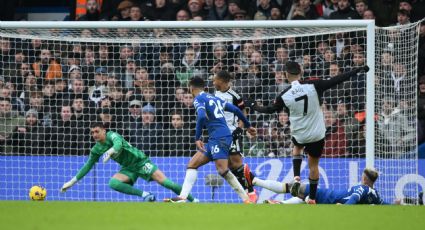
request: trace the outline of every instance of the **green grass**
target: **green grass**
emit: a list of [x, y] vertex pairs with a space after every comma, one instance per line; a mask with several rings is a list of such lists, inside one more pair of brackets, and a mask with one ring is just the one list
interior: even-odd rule
[[51, 202], [9, 201], [0, 201], [0, 230], [14, 229], [55, 230], [75, 229], [80, 230], [92, 229], [107, 230], [135, 229], [133, 230], [190, 229], [205, 230], [214, 229], [225, 230], [256, 229], [260, 230], [267, 229], [272, 230], [276, 229], [287, 230], [300, 229], [313, 230], [322, 229], [326, 230], [339, 229], [343, 230], [354, 229], [358, 230], [365, 229], [395, 229], [399, 230], [424, 229], [425, 223], [425, 206], [365, 206], [361, 205], [355, 206], [319, 205], [315, 206], [301, 205], [253, 205], [231, 204], [203, 204], [135, 203], [85, 202]]

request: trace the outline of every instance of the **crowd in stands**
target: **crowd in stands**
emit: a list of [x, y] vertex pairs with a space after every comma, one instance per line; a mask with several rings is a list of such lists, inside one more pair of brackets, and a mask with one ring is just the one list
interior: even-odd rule
[[[266, 104], [271, 102], [289, 85], [284, 74], [286, 61], [291, 60], [299, 62], [304, 68], [303, 80], [326, 79], [366, 64], [365, 34], [361, 33], [341, 33], [303, 37], [288, 37], [280, 39], [258, 39], [215, 43], [195, 41], [187, 43], [145, 44], [104, 43], [82, 42], [65, 42], [36, 39], [0, 38], [0, 152], [7, 154], [88, 154], [93, 143], [90, 137], [89, 126], [92, 121], [102, 121], [109, 129], [122, 133], [129, 142], [152, 156], [189, 156], [196, 150], [193, 139], [196, 115], [193, 105], [193, 96], [188, 92], [187, 83], [191, 76], [203, 76], [209, 83], [209, 91], [213, 92], [211, 77], [219, 70], [228, 70], [234, 76], [233, 87], [246, 99], [254, 99]], [[86, 14], [78, 15], [78, 20], [231, 20], [268, 19], [272, 20], [327, 19], [375, 19], [383, 25], [394, 24], [402, 25], [419, 19], [413, 7], [418, 1], [396, 1], [400, 7], [378, 8], [383, 1], [342, 0], [320, 1], [261, 0], [257, 1], [229, 0], [204, 0], [111, 1], [103, 0], [100, 6], [96, 0], [87, 0], [86, 5]], [[390, 42], [384, 42], [384, 51], [377, 58], [376, 84], [380, 85], [382, 90], [382, 106], [378, 106], [376, 117], [376, 137], [382, 139], [387, 151], [400, 155], [414, 149], [415, 135], [414, 99], [405, 95], [411, 94], [408, 81], [419, 81], [418, 97], [419, 141], [425, 139], [422, 134], [425, 121], [425, 68], [424, 63], [425, 27], [422, 23], [419, 54], [422, 58], [417, 66], [411, 66], [394, 47], [402, 46], [404, 34], [393, 34]], [[353, 80], [339, 85], [326, 92], [323, 105], [326, 126], [325, 157], [365, 156], [365, 111], [366, 75], [361, 74]], [[259, 137], [255, 140], [245, 137], [246, 155], [277, 157], [290, 156], [291, 142], [288, 114], [283, 111], [278, 114], [266, 115], [248, 111], [248, 116], [258, 129]], [[131, 29], [85, 29], [81, 31], [81, 38], [91, 37], [94, 33], [108, 35], [112, 33], [119, 37], [130, 37]], [[155, 29], [152, 36], [166, 36], [163, 30]], [[395, 12], [394, 18], [388, 18], [390, 12]], [[388, 10], [388, 14], [381, 14], [384, 9]]]

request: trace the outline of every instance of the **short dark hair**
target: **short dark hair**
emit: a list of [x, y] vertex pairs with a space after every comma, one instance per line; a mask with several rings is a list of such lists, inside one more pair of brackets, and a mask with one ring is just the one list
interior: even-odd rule
[[406, 16], [410, 18], [410, 12], [404, 9], [399, 9], [401, 10], [398, 10], [397, 14], [405, 15]]
[[218, 78], [226, 82], [230, 82], [231, 78], [232, 78], [230, 74], [228, 74], [230, 73], [224, 70], [222, 70], [218, 72], [217, 71], [216, 75]]
[[287, 63], [286, 61], [286, 70], [289, 74], [296, 75], [300, 74], [301, 73], [301, 69], [300, 65], [296, 62], [292, 61], [288, 61]]
[[91, 122], [90, 128], [94, 128], [98, 127], [102, 129], [105, 129], [105, 127], [103, 123], [101, 122], [93, 122], [92, 124]]
[[189, 82], [189, 86], [191, 86], [197, 88], [203, 89], [205, 86], [205, 81], [200, 77], [195, 77], [191, 78]]

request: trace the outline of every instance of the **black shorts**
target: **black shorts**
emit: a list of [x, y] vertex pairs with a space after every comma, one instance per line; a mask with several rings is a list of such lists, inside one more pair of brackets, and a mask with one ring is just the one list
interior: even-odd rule
[[233, 136], [231, 146], [229, 150], [229, 155], [235, 155], [239, 154], [239, 155], [243, 156], [242, 150], [243, 148], [242, 139], [244, 138], [241, 136], [237, 138], [234, 138]]
[[309, 155], [313, 157], [320, 157], [322, 154], [324, 147], [324, 139], [322, 139], [316, 142], [302, 144], [298, 143], [294, 137], [292, 137], [292, 141], [295, 146], [301, 147], [305, 147], [304, 151]]

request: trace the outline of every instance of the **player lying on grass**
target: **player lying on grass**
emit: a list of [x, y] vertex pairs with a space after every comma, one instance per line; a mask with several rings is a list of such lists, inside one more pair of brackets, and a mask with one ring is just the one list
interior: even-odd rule
[[[378, 177], [378, 173], [375, 169], [366, 168], [363, 172], [360, 184], [353, 186], [348, 190], [335, 190], [323, 188], [318, 188], [316, 195], [316, 204], [321, 204], [384, 204], [384, 203], [379, 194], [374, 188], [374, 184]], [[253, 178], [253, 184], [270, 190], [277, 193], [290, 193], [290, 189], [293, 184], [291, 183], [284, 183], [268, 180], [262, 180], [258, 178]], [[301, 184], [295, 195], [303, 201], [308, 202], [309, 188], [306, 184]], [[293, 203], [291, 198], [287, 201], [266, 200], [265, 203], [276, 204], [286, 204]]]
[[[197, 113], [197, 117], [195, 139], [198, 150], [188, 164], [182, 190], [179, 196], [174, 198], [165, 200], [171, 202], [185, 202], [197, 178], [197, 169], [211, 161], [215, 162], [217, 172], [229, 183], [233, 190], [237, 193], [244, 203], [251, 203], [247, 194], [233, 173], [229, 170], [228, 165], [229, 152], [232, 142], [232, 135], [226, 123], [224, 116], [224, 110], [234, 113], [238, 118], [242, 120], [249, 134], [256, 136], [256, 129], [252, 127], [250, 123], [239, 108], [203, 91], [206, 85], [202, 78], [196, 77], [190, 80], [189, 85], [189, 89], [195, 98], [194, 105]], [[204, 146], [201, 135], [204, 126], [207, 127], [209, 136], [208, 143]]]
[[[236, 177], [243, 187], [244, 189], [248, 191], [248, 195], [252, 203], [256, 203], [258, 198], [258, 197], [249, 179], [245, 178], [248, 176], [249, 177], [251, 173], [248, 165], [243, 163], [242, 141], [243, 137], [243, 129], [242, 131], [243, 124], [233, 112], [224, 111], [224, 117], [226, 121], [228, 127], [232, 133], [232, 143], [229, 152], [229, 168]], [[237, 107], [243, 112], [245, 108], [244, 102], [238, 92], [231, 88], [231, 78], [230, 74], [226, 71], [222, 70], [215, 74], [213, 80], [213, 84], [216, 90], [215, 95], [217, 97], [228, 103], [232, 104]]]
[[[89, 158], [85, 164], [73, 178], [62, 186], [61, 192], [64, 192], [85, 176], [92, 168], [102, 155], [104, 164], [111, 158], [119, 164], [122, 165], [120, 171], [113, 176], [109, 181], [109, 185], [112, 189], [122, 193], [141, 197], [145, 201], [155, 201], [155, 197], [152, 193], [140, 190], [133, 187], [134, 184], [137, 180], [139, 176], [148, 182], [153, 180], [161, 185], [179, 195], [181, 191], [181, 185], [175, 183], [166, 177], [162, 171], [140, 150], [134, 147], [130, 144], [118, 133], [106, 130], [102, 123], [95, 123], [91, 125], [91, 134], [96, 143], [91, 150]], [[190, 194], [186, 197], [190, 201], [194, 201], [194, 199]]]

